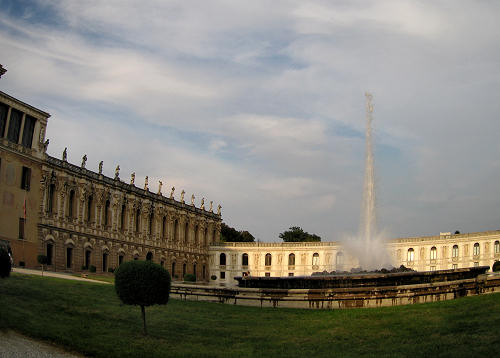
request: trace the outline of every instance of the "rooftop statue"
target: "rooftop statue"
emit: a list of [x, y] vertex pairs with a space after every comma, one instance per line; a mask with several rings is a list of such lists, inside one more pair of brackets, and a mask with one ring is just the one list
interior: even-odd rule
[[213, 213], [213, 201], [210, 201], [209, 212]]
[[63, 161], [67, 161], [67, 147], [65, 147], [65, 148], [62, 155], [62, 159]]
[[220, 217], [221, 213], [221, 209], [222, 207], [219, 203], [217, 211], [217, 215], [219, 215]]
[[135, 185], [135, 173], [134, 171], [131, 175], [130, 185], [131, 183], [131, 185]]
[[191, 206], [195, 206], [194, 199], [195, 201], [195, 197], [194, 194], [192, 194], [191, 199]]
[[115, 178], [113, 179], [117, 180], [119, 179], [119, 175], [120, 167], [118, 164], [115, 170]]
[[184, 198], [185, 192], [183, 189], [181, 192], [181, 203], [185, 203]]
[[144, 190], [149, 191], [148, 186], [148, 176], [146, 176], [145, 179]]
[[99, 166], [99, 174], [102, 174], [103, 166], [103, 161], [100, 161]]
[[174, 195], [175, 187], [173, 186], [171, 190], [170, 197], [170, 199], [174, 199]]
[[86, 153], [82, 158], [81, 168], [85, 168], [87, 159]]
[[159, 195], [162, 195], [161, 191], [163, 183], [161, 182], [163, 181], [159, 181], [159, 185], [158, 192]]
[[205, 210], [205, 203], [204, 205], [205, 200], [203, 197], [201, 201], [200, 209]]

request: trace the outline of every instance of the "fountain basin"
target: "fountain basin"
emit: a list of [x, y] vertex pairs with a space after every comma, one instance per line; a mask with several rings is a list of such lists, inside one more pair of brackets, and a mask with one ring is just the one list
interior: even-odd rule
[[[488, 266], [466, 269], [437, 271], [433, 272], [413, 272], [386, 274], [362, 275], [352, 275], [349, 280], [344, 277], [331, 277], [326, 280], [322, 277], [301, 277], [302, 281], [318, 285], [323, 284], [352, 285], [348, 287], [312, 288], [301, 288], [239, 287], [233, 288], [216, 286], [198, 285], [172, 284], [171, 297], [186, 300], [204, 301], [253, 306], [322, 309], [367, 308], [422, 303], [453, 299], [473, 295], [500, 292], [500, 274], [484, 274]], [[273, 283], [274, 285], [293, 282], [300, 282], [287, 277], [283, 278], [264, 278], [260, 282]], [[412, 282], [414, 276], [428, 281], [424, 283], [406, 284], [398, 285], [397, 282]], [[246, 282], [258, 283], [258, 278], [249, 277]], [[388, 279], [380, 276], [389, 276], [392, 280], [384, 282], [389, 285], [383, 286], [384, 280]], [[462, 276], [453, 276], [451, 271], [455, 271]], [[372, 285], [362, 285], [370, 281]], [[437, 281], [438, 277], [444, 281]]]

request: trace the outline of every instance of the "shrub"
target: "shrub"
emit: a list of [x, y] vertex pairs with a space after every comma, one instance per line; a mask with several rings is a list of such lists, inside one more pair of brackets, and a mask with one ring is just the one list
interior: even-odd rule
[[25, 267], [25, 262], [23, 261], [19, 261], [19, 266], [21, 267]]
[[212, 275], [211, 278], [211, 280], [216, 280], [217, 278], [217, 276], [216, 275]]
[[190, 274], [188, 273], [184, 275], [184, 281], [189, 282], [195, 282], [196, 280], [196, 276], [194, 274]]
[[493, 265], [492, 270], [494, 272], [500, 272], [500, 261], [496, 261]]
[[108, 271], [109, 273], [113, 273], [115, 270], [115, 269], [110, 267], [109, 269], [108, 267]]
[[10, 275], [11, 267], [11, 259], [8, 253], [5, 249], [1, 248], [0, 249], [0, 276], [1, 278], [5, 278], [9, 276]]
[[169, 297], [171, 282], [171, 277], [167, 270], [159, 265], [149, 261], [139, 261], [135, 260], [122, 263], [115, 272], [115, 290], [119, 298], [124, 304], [141, 306], [144, 334], [147, 334], [145, 312], [145, 307], [157, 304], [167, 304]]
[[87, 270], [87, 266], [83, 265], [82, 264], [81, 269], [82, 271]]
[[94, 265], [90, 265], [89, 270], [89, 272], [95, 273], [96, 271], [96, 267]]

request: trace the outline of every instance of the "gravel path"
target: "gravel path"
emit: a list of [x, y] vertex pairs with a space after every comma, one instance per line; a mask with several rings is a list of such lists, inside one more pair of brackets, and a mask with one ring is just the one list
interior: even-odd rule
[[[106, 282], [95, 280], [79, 277], [73, 276], [72, 274], [64, 273], [58, 273], [50, 271], [44, 271], [43, 274], [44, 276], [61, 278], [65, 279], [90, 282], [104, 284], [111, 284], [108, 282]], [[37, 275], [41, 276], [42, 274], [43, 273], [39, 270], [19, 268], [13, 268], [13, 272], [32, 275]]]
[[6, 332], [0, 331], [0, 358], [82, 358], [84, 356], [66, 352], [60, 348], [49, 344], [40, 342], [24, 336], [12, 331], [8, 331]]

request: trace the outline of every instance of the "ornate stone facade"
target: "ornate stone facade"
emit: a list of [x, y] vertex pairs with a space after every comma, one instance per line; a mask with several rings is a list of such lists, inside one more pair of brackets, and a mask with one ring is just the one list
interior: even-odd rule
[[42, 167], [42, 183], [40, 189], [40, 196], [42, 200], [40, 228], [41, 251], [52, 257], [52, 264], [56, 270], [80, 271], [95, 265], [97, 272], [105, 272], [118, 266], [121, 262], [134, 259], [151, 260], [160, 264], [168, 269], [174, 277], [181, 278], [187, 273], [195, 274], [199, 281], [208, 280], [208, 245], [219, 242], [221, 217], [191, 205], [187, 205], [169, 197], [150, 192], [146, 186], [142, 189], [122, 181], [118, 177], [110, 178], [86, 169], [84, 165], [79, 166], [48, 156]]
[[[242, 276], [244, 272], [249, 272], [253, 276], [293, 276], [310, 275], [315, 272], [349, 271], [352, 267], [358, 267], [358, 261], [349, 255], [339, 242], [278, 243], [259, 243], [221, 243], [211, 245], [209, 251], [210, 273], [217, 279], [213, 282], [222, 285], [233, 286], [237, 284], [233, 277]], [[393, 239], [388, 242], [386, 246], [395, 267], [402, 265], [421, 271], [461, 268], [476, 266], [492, 266], [494, 262], [500, 260], [500, 231], [489, 231], [477, 233], [457, 234], [444, 233], [435, 236]]]

